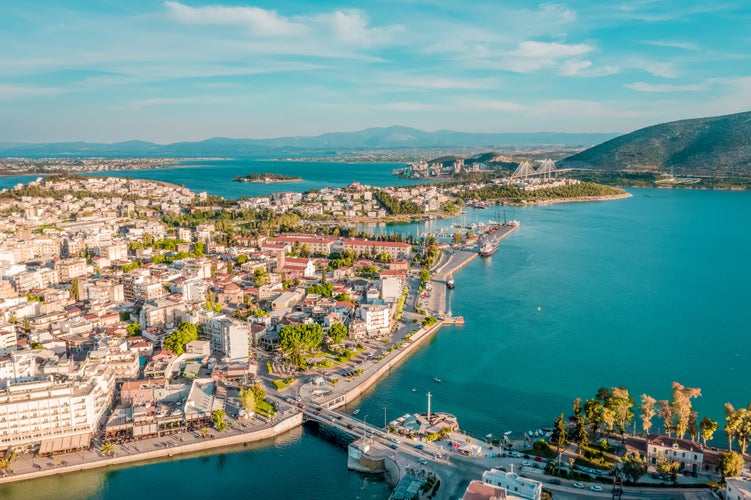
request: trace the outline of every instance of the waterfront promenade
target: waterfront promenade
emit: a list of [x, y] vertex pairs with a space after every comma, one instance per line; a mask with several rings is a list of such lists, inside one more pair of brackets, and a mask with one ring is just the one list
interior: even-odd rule
[[[222, 433], [212, 429], [210, 437], [204, 438], [197, 432], [186, 432], [116, 445], [111, 453], [102, 453], [101, 448], [93, 447], [87, 450], [62, 454], [53, 457], [39, 458], [23, 454], [15, 458], [10, 468], [12, 472], [0, 477], [0, 484], [104, 467], [120, 466], [126, 464], [167, 458], [185, 454], [201, 453], [213, 449], [245, 444], [272, 438], [303, 424], [303, 413], [283, 400], [281, 394], [269, 394], [269, 398], [276, 401], [277, 407], [283, 409], [272, 422], [253, 426], [234, 425]], [[449, 319], [411, 332], [410, 338], [379, 361], [371, 359], [360, 364], [361, 374], [334, 383], [329, 378], [322, 387], [304, 383], [299, 386], [298, 395], [308, 404], [335, 409], [350, 403], [374, 385], [436, 334], [443, 326], [457, 323]], [[444, 255], [445, 260], [439, 262], [430, 297], [431, 301], [442, 301], [443, 305], [437, 311], [445, 311], [445, 284], [436, 281], [460, 269], [477, 257], [477, 251], [473, 249]], [[393, 338], [394, 343], [404, 337], [408, 331], [406, 327]], [[503, 238], [515, 230], [517, 226], [504, 226]]]

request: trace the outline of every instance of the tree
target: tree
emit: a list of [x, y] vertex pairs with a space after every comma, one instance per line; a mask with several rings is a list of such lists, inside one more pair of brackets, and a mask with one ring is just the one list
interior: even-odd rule
[[652, 419], [656, 413], [655, 409], [656, 399], [646, 394], [641, 394], [641, 400], [642, 404], [640, 407], [641, 413], [640, 417], [642, 421], [642, 426], [644, 433], [648, 435], [650, 429], [652, 425]]
[[256, 400], [254, 392], [250, 389], [241, 389], [239, 393], [239, 399], [240, 403], [245, 410], [250, 413], [254, 411], [256, 406]]
[[74, 300], [79, 300], [80, 298], [79, 282], [78, 278], [76, 278], [72, 280], [70, 292], [72, 298], [76, 299]]
[[631, 452], [622, 457], [622, 467], [625, 477], [632, 482], [637, 482], [639, 478], [647, 472], [647, 466], [646, 459], [641, 457], [634, 452]]
[[577, 452], [581, 454], [581, 450], [586, 447], [589, 443], [589, 436], [587, 430], [586, 419], [584, 414], [580, 414], [574, 418], [576, 419], [575, 423], [574, 438], [577, 443]]
[[265, 270], [261, 268], [259, 268], [254, 271], [254, 284], [257, 288], [270, 283], [270, 278], [267, 274]]
[[668, 478], [674, 484], [677, 480], [677, 475], [680, 464], [677, 462], [669, 462], [665, 457], [661, 456], [657, 460], [656, 468], [657, 472], [661, 475]]
[[347, 338], [348, 334], [348, 330], [347, 326], [342, 323], [333, 323], [330, 328], [328, 334], [331, 339], [333, 344], [340, 344]]
[[724, 406], [726, 417], [726, 422], [724, 429], [726, 433], [729, 446], [728, 449], [732, 452], [732, 446], [738, 432], [740, 428], [740, 422], [738, 418], [737, 419], [737, 414], [732, 404], [726, 402]]
[[718, 427], [718, 422], [714, 421], [710, 417], [705, 416], [701, 421], [699, 425], [701, 430], [701, 435], [705, 448], [708, 440], [710, 441]]
[[194, 245], [194, 252], [196, 256], [203, 256], [205, 252], [205, 244], [202, 242], [196, 242]]
[[718, 462], [723, 478], [739, 476], [744, 466], [744, 460], [741, 454], [731, 451], [726, 452], [720, 452], [718, 455]]
[[247, 262], [248, 262], [249, 259], [247, 255], [245, 254], [240, 254], [236, 259], [236, 263], [237, 265], [241, 265]]
[[610, 393], [610, 397], [606, 400], [605, 407], [613, 413], [613, 423], [620, 434], [623, 435], [630, 421], [633, 419], [634, 415], [631, 409], [635, 403], [625, 387], [612, 387]]
[[101, 452], [106, 455], [109, 455], [113, 453], [115, 445], [111, 442], [106, 442], [102, 444], [101, 448]]
[[220, 409], [216, 409], [218, 410], [214, 410], [212, 414], [214, 422], [214, 425], [219, 432], [222, 432], [226, 427], [225, 418], [226, 414], [224, 410]]
[[673, 408], [670, 403], [666, 400], [657, 400], [658, 410], [658, 415], [663, 421], [665, 434], [669, 436], [671, 435], [673, 428]]
[[422, 268], [420, 272], [420, 279], [423, 284], [427, 283], [430, 279], [430, 273], [428, 269], [424, 268]]
[[177, 329], [166, 337], [163, 344], [164, 348], [169, 350], [178, 355], [185, 353], [184, 347], [190, 342], [198, 339], [198, 329], [196, 325], [188, 322], [183, 322]]
[[585, 401], [584, 408], [584, 412], [588, 422], [589, 422], [590, 432], [595, 435], [603, 421], [602, 411], [603, 413], [603, 402], [597, 399], [589, 399]]
[[560, 465], [561, 453], [561, 449], [567, 445], [568, 441], [568, 437], [566, 431], [566, 425], [563, 413], [560, 413], [555, 422], [552, 434], [550, 440], [551, 443], [556, 446], [556, 448], [559, 458], [559, 467]]
[[698, 421], [698, 414], [696, 410], [692, 409], [690, 413], [689, 419], [688, 421], [687, 432], [692, 441], [696, 441], [699, 434]]
[[258, 383], [256, 383], [250, 387], [250, 391], [253, 393], [256, 402], [262, 401], [266, 398], [266, 393], [262, 386]]
[[673, 392], [673, 400], [671, 404], [676, 421], [675, 426], [676, 437], [683, 438], [688, 428], [692, 408], [691, 399], [702, 396], [700, 388], [688, 388], [679, 383], [674, 381], [672, 384]]
[[126, 328], [127, 332], [128, 332], [128, 336], [136, 336], [141, 334], [141, 328], [140, 324], [136, 322], [136, 323], [129, 324]]

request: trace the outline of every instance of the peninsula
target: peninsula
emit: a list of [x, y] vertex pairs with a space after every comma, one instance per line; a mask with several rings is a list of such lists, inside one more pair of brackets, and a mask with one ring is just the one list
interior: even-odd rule
[[275, 173], [270, 173], [264, 172], [262, 173], [252, 173], [245, 176], [236, 176], [232, 181], [237, 182], [266, 183], [302, 182], [303, 178], [296, 176], [291, 176]]

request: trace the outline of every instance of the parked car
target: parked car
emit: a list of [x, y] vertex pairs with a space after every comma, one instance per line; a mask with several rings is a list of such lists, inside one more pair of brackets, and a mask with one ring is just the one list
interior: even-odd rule
[[395, 444], [391, 444], [390, 447], [395, 450], [398, 450], [398, 446]]
[[530, 466], [530, 462], [526, 460], [523, 460], [521, 463], [522, 466]]
[[602, 492], [603, 490], [604, 489], [600, 486], [598, 485], [594, 485], [589, 488], [591, 491], [598, 492]]
[[582, 489], [584, 489], [584, 485], [582, 483], [578, 483], [578, 482], [571, 485], [575, 488]]
[[560, 485], [562, 484], [561, 480], [556, 478], [554, 478], [549, 481], [551, 484]]

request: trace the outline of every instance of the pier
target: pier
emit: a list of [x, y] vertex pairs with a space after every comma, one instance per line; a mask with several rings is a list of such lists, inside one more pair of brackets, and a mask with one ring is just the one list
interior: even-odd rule
[[[482, 242], [491, 239], [498, 243], [520, 228], [519, 223], [502, 225], [496, 229], [489, 232], [472, 244], [465, 245], [458, 249], [454, 247], [442, 251], [441, 258], [432, 271], [433, 276], [430, 282], [431, 291], [427, 306], [429, 313], [439, 317], [446, 317], [446, 298], [447, 292], [446, 281], [448, 277], [467, 265], [479, 256], [479, 252]], [[454, 322], [450, 324], [463, 324], [463, 317], [461, 323]]]

